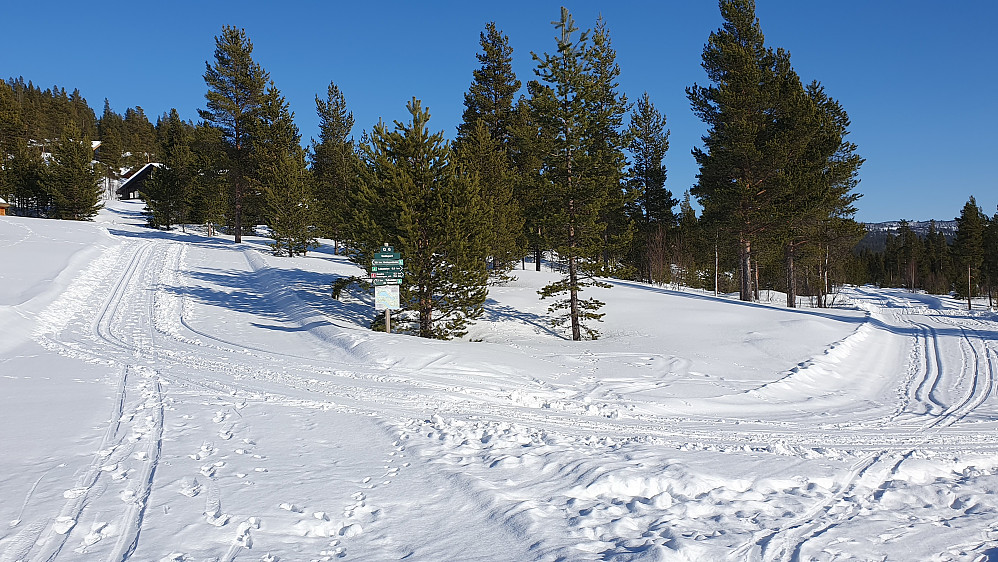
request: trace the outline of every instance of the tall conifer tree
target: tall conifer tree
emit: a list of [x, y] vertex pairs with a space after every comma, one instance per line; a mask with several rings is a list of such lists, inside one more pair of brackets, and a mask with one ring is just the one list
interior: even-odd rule
[[491, 137], [509, 152], [515, 117], [514, 98], [522, 84], [516, 77], [512, 67], [512, 49], [509, 44], [508, 37], [496, 28], [495, 22], [489, 22], [480, 36], [482, 51], [476, 55], [481, 66], [473, 72], [473, 82], [464, 97], [465, 110], [457, 130], [456, 147], [474, 134], [478, 122], [483, 120]]
[[584, 331], [589, 338], [598, 337], [598, 332], [585, 323], [590, 320], [599, 321], [603, 315], [597, 312], [603, 303], [595, 299], [582, 299], [580, 293], [589, 286], [609, 286], [595, 280], [594, 275], [600, 271], [602, 253], [605, 247], [604, 233], [605, 227], [601, 214], [606, 207], [608, 158], [602, 152], [607, 114], [594, 114], [592, 62], [589, 56], [588, 31], [577, 35], [578, 29], [567, 9], [562, 8], [560, 21], [553, 23], [558, 31], [556, 54], [533, 55], [538, 62], [537, 74], [542, 83], [532, 84], [532, 114], [543, 136], [550, 139], [549, 149], [542, 158], [545, 202], [543, 221], [549, 242], [565, 266], [565, 277], [546, 286], [539, 292], [542, 298], [559, 298], [548, 309], [556, 315], [555, 325], [570, 324], [573, 341], [582, 340]]
[[724, 23], [721, 28], [710, 35], [703, 51], [703, 66], [712, 85], [704, 87], [695, 84], [686, 90], [694, 113], [708, 125], [708, 133], [703, 137], [704, 149], [694, 148], [693, 154], [700, 166], [697, 183], [692, 192], [704, 207], [703, 220], [714, 224], [737, 244], [741, 300], [752, 300], [752, 260], [753, 242], [770, 224], [769, 210], [775, 193], [771, 185], [775, 171], [766, 145], [774, 131], [771, 125], [775, 115], [776, 55], [765, 47], [763, 35], [755, 11], [755, 0], [721, 0], [719, 4]]
[[347, 110], [345, 99], [342, 93], [334, 83], [330, 81], [325, 101], [316, 96], [315, 101], [320, 122], [319, 139], [312, 142], [312, 166], [319, 209], [317, 213], [323, 234], [333, 239], [336, 244], [347, 237], [350, 217], [350, 192], [355, 183], [359, 165], [354, 144], [350, 135], [354, 122], [353, 114]]
[[633, 194], [633, 200], [628, 213], [638, 225], [639, 234], [635, 246], [635, 261], [643, 271], [648, 273], [649, 280], [653, 277], [650, 272], [647, 249], [650, 240], [660, 232], [667, 232], [676, 222], [673, 209], [678, 202], [665, 186], [667, 174], [664, 158], [669, 147], [669, 131], [666, 127], [666, 117], [655, 108], [647, 92], [637, 101], [635, 110], [631, 117], [628, 132], [629, 142], [628, 149], [632, 156], [632, 162], [627, 175], [628, 190]]
[[221, 130], [228, 154], [229, 176], [232, 205], [232, 223], [236, 243], [241, 242], [246, 201], [254, 174], [251, 146], [251, 132], [259, 116], [269, 75], [252, 57], [253, 46], [245, 31], [231, 26], [224, 26], [221, 35], [216, 37], [215, 60], [214, 64], [206, 62], [205, 81], [208, 87], [206, 109], [198, 111], [202, 119]]
[[953, 251], [959, 266], [956, 286], [957, 294], [966, 296], [968, 304], [968, 310], [972, 310], [972, 298], [976, 293], [976, 286], [975, 279], [979, 284], [981, 268], [984, 262], [984, 234], [986, 217], [977, 204], [975, 199], [972, 195], [961, 211], [961, 215], [957, 217], [958, 227], [956, 239], [953, 246]]

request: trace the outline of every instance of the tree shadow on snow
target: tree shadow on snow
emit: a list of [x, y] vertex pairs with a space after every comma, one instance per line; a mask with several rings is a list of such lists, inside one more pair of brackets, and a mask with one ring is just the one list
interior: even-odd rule
[[252, 323], [256, 327], [288, 332], [313, 330], [326, 326], [349, 327], [367, 327], [371, 320], [371, 305], [364, 302], [344, 302], [331, 299], [330, 284], [339, 276], [298, 269], [264, 269], [256, 271], [228, 270], [202, 268], [186, 272], [190, 279], [203, 282], [181, 287], [168, 287], [169, 291], [191, 298], [205, 305], [254, 315], [291, 325]]
[[495, 299], [489, 298], [486, 301], [483, 314], [480, 321], [493, 322], [498, 322], [504, 319], [511, 318], [515, 319], [535, 327], [541, 331], [560, 339], [567, 339], [561, 334], [560, 334], [553, 329], [548, 318], [544, 316], [532, 313], [524, 312], [507, 305], [500, 305]]

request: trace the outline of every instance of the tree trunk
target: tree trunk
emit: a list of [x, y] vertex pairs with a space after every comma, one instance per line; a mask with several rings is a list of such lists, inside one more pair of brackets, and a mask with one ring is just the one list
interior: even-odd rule
[[719, 256], [717, 240], [715, 240], [715, 257], [714, 288], [714, 296], [717, 297], [719, 296]]
[[787, 306], [790, 308], [796, 308], [796, 300], [797, 296], [796, 287], [796, 280], [794, 247], [791, 243], [787, 245], [786, 252], [787, 291]]
[[968, 311], [972, 310], [972, 277], [971, 279], [972, 266], [968, 265], [968, 291], [967, 295], [968, 305]]
[[743, 237], [741, 237], [739, 251], [739, 267], [740, 281], [739, 296], [742, 301], [752, 301], [751, 262], [751, 242]]
[[753, 260], [755, 265], [754, 266], [754, 287], [753, 291], [754, 295], [754, 301], [758, 302], [761, 301], [760, 293], [759, 276], [759, 265], [757, 260]]
[[427, 289], [420, 291], [419, 310], [419, 336], [425, 338], [433, 338], [432, 323], [432, 298]]
[[542, 251], [539, 247], [535, 248], [534, 252], [535, 270], [539, 273], [541, 270]]

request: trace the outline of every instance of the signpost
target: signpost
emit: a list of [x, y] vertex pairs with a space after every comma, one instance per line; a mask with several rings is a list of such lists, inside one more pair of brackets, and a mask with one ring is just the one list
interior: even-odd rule
[[399, 253], [394, 251], [394, 247], [384, 244], [380, 251], [375, 253], [372, 263], [370, 276], [375, 287], [375, 310], [385, 310], [386, 333], [391, 333], [391, 323], [390, 316], [391, 310], [400, 310], [400, 288], [404, 274], [404, 262]]

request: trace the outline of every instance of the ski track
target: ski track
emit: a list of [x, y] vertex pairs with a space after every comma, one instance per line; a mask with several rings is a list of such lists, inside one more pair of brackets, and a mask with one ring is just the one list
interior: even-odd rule
[[[916, 455], [948, 450], [998, 451], [998, 436], [988, 432], [961, 431], [995, 396], [996, 344], [981, 332], [994, 324], [950, 310], [935, 310], [898, 292], [886, 294], [857, 288], [850, 296], [887, 328], [906, 336], [912, 351], [906, 377], [900, 377], [894, 400], [872, 406], [856, 421], [827, 424], [815, 420], [809, 404], [792, 404], [779, 418], [748, 418], [734, 410], [730, 416], [636, 412], [621, 406], [622, 398], [600, 380], [600, 363], [613, 360], [666, 364], [672, 359], [657, 354], [580, 354], [573, 370], [586, 372], [578, 386], [565, 388], [529, 376], [512, 388], [505, 383], [509, 370], [465, 367], [450, 354], [429, 355], [417, 366], [381, 366], [352, 362], [350, 354], [326, 361], [236, 343], [196, 328], [187, 316], [189, 296], [172, 290], [191, 282], [186, 276], [187, 246], [174, 242], [129, 239], [106, 251], [67, 293], [68, 301], [57, 301], [35, 340], [69, 357], [115, 366], [119, 373], [109, 422], [89, 465], [83, 467], [61, 510], [46, 521], [29, 521], [10, 542], [0, 560], [56, 560], [69, 544], [80, 544], [77, 555], [101, 547], [101, 560], [126, 560], [138, 550], [145, 514], [163, 452], [167, 395], [186, 400], [226, 396], [235, 402], [265, 402], [375, 416], [401, 433], [417, 451], [455, 453], [466, 445], [469, 430], [484, 444], [497, 435], [532, 435], [523, 448], [561, 442], [584, 451], [634, 439], [676, 449], [693, 446], [721, 452], [747, 450], [810, 458], [827, 454], [855, 459], [829, 493], [771, 527], [758, 529], [730, 551], [729, 559], [810, 560], [822, 547], [818, 539], [876, 506], [905, 463]], [[543, 543], [543, 535], [534, 533], [535, 503], [497, 494], [483, 484], [484, 458], [493, 466], [510, 456], [492, 457], [488, 444], [433, 466], [481, 512], [528, 543], [539, 557], [570, 558], [580, 551]], [[230, 516], [222, 511], [221, 493], [211, 464], [202, 466], [206, 523], [224, 527]], [[85, 528], [89, 507], [114, 491], [123, 498], [112, 522]], [[252, 529], [260, 526], [255, 520], [242, 523], [218, 559], [232, 561], [252, 546]], [[833, 359], [817, 357], [798, 368], [829, 368], [872, 345], [859, 341], [838, 351]], [[630, 547], [593, 528], [604, 557], [627, 556]], [[252, 271], [266, 273], [267, 265], [255, 250], [242, 250]], [[585, 461], [567, 461], [560, 469], [572, 474], [593, 471]], [[89, 311], [78, 304], [88, 294], [105, 294], [99, 307]], [[460, 384], [464, 372], [498, 384]], [[291, 293], [280, 295], [294, 310], [305, 306]], [[656, 383], [634, 380], [630, 389], [653, 390]], [[436, 444], [418, 441], [427, 432], [441, 436]], [[317, 554], [339, 557], [345, 550], [340, 546]], [[755, 394], [732, 390], [729, 394], [750, 401]], [[679, 358], [670, 369], [689, 370]], [[993, 409], [983, 412], [982, 419], [992, 420]], [[779, 382], [797, 384], [793, 375]], [[541, 356], [553, 369], [558, 362]], [[89, 330], [70, 330], [89, 323]]]

